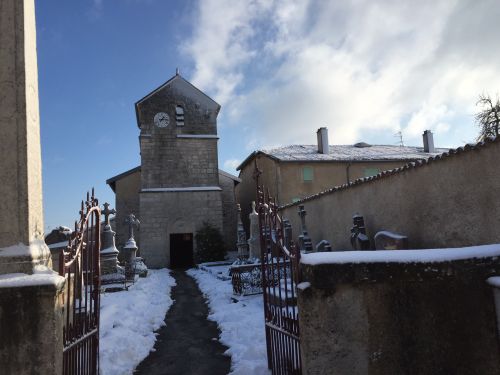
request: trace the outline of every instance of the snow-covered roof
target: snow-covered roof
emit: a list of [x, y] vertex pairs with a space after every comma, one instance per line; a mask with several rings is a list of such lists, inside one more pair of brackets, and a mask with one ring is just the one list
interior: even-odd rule
[[500, 142], [500, 136], [495, 137], [490, 137], [486, 138], [482, 141], [475, 144], [469, 144], [453, 149], [448, 149], [444, 152], [431, 155], [426, 158], [421, 158], [415, 161], [410, 161], [400, 167], [380, 172], [376, 175], [369, 177], [360, 178], [346, 184], [335, 186], [331, 188], [312, 195], [295, 202], [286, 204], [280, 207], [281, 209], [302, 204], [307, 201], [316, 199], [326, 194], [331, 194], [335, 192], [351, 188], [354, 186], [375, 181], [395, 175], [411, 169], [420, 168], [431, 163], [438, 161], [445, 160], [450, 157], [466, 152], [470, 152], [475, 150], [479, 150], [491, 144]]
[[326, 162], [330, 161], [345, 162], [380, 161], [408, 161], [423, 160], [440, 154], [449, 150], [442, 148], [437, 148], [435, 153], [425, 153], [423, 147], [384, 145], [369, 145], [365, 143], [358, 143], [354, 145], [330, 145], [328, 154], [319, 153], [317, 145], [292, 145], [270, 149], [266, 149], [255, 151], [238, 166], [237, 171], [242, 168], [255, 156], [259, 154], [264, 154], [276, 160], [287, 162], [292, 162], [296, 161], [305, 162]]

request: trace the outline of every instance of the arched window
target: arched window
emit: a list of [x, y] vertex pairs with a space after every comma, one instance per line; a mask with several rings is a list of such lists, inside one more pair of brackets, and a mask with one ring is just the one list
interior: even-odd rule
[[177, 104], [175, 114], [176, 112], [176, 120], [177, 126], [184, 126], [184, 110], [182, 106]]

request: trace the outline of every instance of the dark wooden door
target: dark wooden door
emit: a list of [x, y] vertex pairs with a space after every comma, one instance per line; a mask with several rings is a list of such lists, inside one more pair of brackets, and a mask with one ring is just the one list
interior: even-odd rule
[[170, 234], [170, 268], [188, 268], [194, 266], [193, 257], [193, 237], [192, 233], [180, 233], [176, 234]]

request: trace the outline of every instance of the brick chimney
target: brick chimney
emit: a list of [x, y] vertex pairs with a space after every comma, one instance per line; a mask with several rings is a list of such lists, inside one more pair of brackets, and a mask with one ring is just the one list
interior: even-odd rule
[[433, 133], [429, 130], [425, 130], [423, 134], [423, 140], [424, 152], [431, 153], [437, 152], [435, 150], [433, 138]]
[[326, 127], [322, 127], [317, 130], [317, 135], [318, 153], [325, 154], [329, 154], [328, 130]]

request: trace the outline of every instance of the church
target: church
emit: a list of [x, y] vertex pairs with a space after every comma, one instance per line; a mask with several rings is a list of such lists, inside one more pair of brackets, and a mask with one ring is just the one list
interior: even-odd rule
[[128, 239], [128, 227], [125, 221], [128, 215], [133, 214], [140, 220], [140, 227], [135, 236], [139, 247], [139, 251], [148, 266], [152, 268], [171, 267], [188, 267], [194, 263], [196, 252], [195, 233], [206, 222], [219, 229], [224, 239], [226, 248], [232, 250], [236, 242], [237, 211], [235, 197], [235, 186], [240, 182], [239, 178], [218, 169], [218, 148], [217, 119], [221, 106], [176, 72], [175, 76], [135, 103], [137, 125], [140, 131], [139, 138], [141, 165], [125, 172], [110, 178], [106, 182], [115, 193], [117, 214], [115, 220], [117, 247], [121, 248]]

